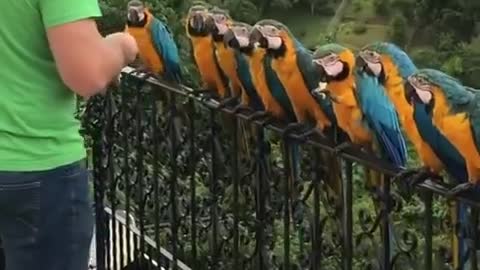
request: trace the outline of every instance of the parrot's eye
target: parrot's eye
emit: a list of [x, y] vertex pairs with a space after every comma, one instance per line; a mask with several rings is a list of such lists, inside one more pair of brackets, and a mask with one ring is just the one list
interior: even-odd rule
[[225, 21], [226, 20], [226, 16], [224, 15], [216, 15], [215, 18], [217, 22], [221, 22], [220, 23]]
[[338, 58], [335, 54], [331, 54], [329, 55], [323, 59], [323, 61], [325, 65], [331, 65], [336, 63], [338, 59]]
[[246, 28], [241, 28], [241, 32], [242, 34], [246, 34], [248, 32]]

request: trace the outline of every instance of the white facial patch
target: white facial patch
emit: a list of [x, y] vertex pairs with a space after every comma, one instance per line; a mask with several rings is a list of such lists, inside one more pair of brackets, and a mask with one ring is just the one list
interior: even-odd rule
[[367, 64], [369, 68], [374, 74], [374, 75], [378, 77], [378, 75], [379, 77], [382, 70], [382, 65], [379, 63], [375, 63], [367, 62]]
[[276, 37], [268, 36], [266, 38], [268, 42], [268, 47], [272, 49], [277, 49], [281, 47], [282, 45], [282, 39], [280, 37]]
[[215, 23], [216, 26], [220, 35], [223, 35], [224, 34], [229, 30], [227, 25], [223, 24], [221, 24]]
[[142, 12], [140, 13], [139, 14], [139, 21], [143, 21], [145, 18], [145, 14], [146, 13]]
[[331, 63], [323, 65], [323, 67], [326, 73], [330, 76], [336, 76], [342, 72], [343, 68], [343, 63], [339, 61], [336, 61]]
[[238, 42], [240, 47], [248, 47], [250, 42], [248, 37], [242, 36], [236, 36], [236, 38]]
[[414, 87], [417, 94], [420, 99], [423, 103], [428, 104], [431, 100], [433, 96], [431, 92], [430, 91], [422, 90], [417, 89], [419, 88]]

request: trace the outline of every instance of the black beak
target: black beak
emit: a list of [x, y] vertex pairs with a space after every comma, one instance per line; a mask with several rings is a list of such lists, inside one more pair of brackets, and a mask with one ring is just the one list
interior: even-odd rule
[[366, 72], [368, 72], [370, 71], [368, 66], [366, 62], [361, 56], [357, 56], [355, 64], [358, 70]]
[[326, 71], [324, 70], [323, 66], [322, 66], [318, 64], [314, 63], [314, 67], [315, 66], [318, 73], [318, 74], [320, 81], [325, 83], [328, 82], [327, 75]]
[[139, 17], [136, 10], [135, 9], [131, 9], [128, 11], [129, 17], [131, 22], [136, 23], [139, 21]]
[[416, 96], [415, 88], [413, 87], [409, 81], [406, 81], [404, 84], [404, 95], [406, 100], [410, 103]]
[[214, 33], [212, 34], [216, 34], [218, 33], [218, 29], [216, 27], [215, 22], [213, 17], [209, 16], [205, 21], [205, 27], [208, 31]]
[[238, 49], [240, 46], [232, 30], [230, 29], [224, 34], [223, 38], [224, 44], [230, 47]]
[[252, 44], [259, 43], [261, 48], [263, 48], [267, 49], [268, 47], [268, 42], [267, 40], [260, 31], [259, 29], [255, 28], [253, 28], [253, 29], [250, 36], [250, 43]]
[[191, 27], [197, 31], [202, 31], [202, 30], [204, 27], [204, 20], [202, 15], [200, 14], [194, 14], [191, 19], [193, 23]]

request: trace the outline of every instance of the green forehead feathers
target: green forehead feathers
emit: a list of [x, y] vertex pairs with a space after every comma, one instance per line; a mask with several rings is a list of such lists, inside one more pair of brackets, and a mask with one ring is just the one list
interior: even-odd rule
[[289, 33], [290, 33], [288, 27], [281, 23], [281, 22], [271, 19], [265, 19], [257, 22], [256, 24], [262, 26], [267, 25], [271, 25], [275, 27], [288, 32]]
[[249, 31], [252, 27], [252, 26], [246, 23], [242, 22], [240, 22], [236, 21], [232, 23], [232, 27], [244, 27], [248, 29]]
[[209, 13], [215, 14], [219, 14], [224, 15], [228, 17], [229, 17], [229, 12], [226, 10], [220, 8], [216, 6], [215, 6], [209, 10], [211, 12]]
[[313, 55], [314, 58], [321, 58], [330, 54], [337, 54], [337, 55], [346, 50], [347, 50], [347, 48], [341, 45], [335, 43], [331, 43], [329, 44], [323, 45], [318, 47], [315, 51]]

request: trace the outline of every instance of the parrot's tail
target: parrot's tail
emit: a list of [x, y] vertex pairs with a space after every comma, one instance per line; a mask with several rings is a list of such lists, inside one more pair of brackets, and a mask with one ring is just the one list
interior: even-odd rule
[[[382, 189], [384, 181], [386, 176], [377, 171], [365, 167], [365, 177], [367, 181], [366, 185], [368, 189], [372, 192], [379, 194], [383, 193]], [[398, 243], [395, 232], [394, 233], [394, 228], [391, 222], [389, 220], [388, 227], [390, 243], [389, 248], [390, 252], [390, 256], [389, 260], [392, 260], [395, 254], [395, 247], [397, 247]], [[375, 208], [376, 215], [380, 215], [381, 207], [377, 199], [376, 198], [372, 198]], [[380, 226], [382, 235], [383, 235], [383, 227]]]
[[[451, 209], [453, 213], [452, 220], [454, 225], [452, 231], [452, 249], [454, 261], [454, 266], [458, 269], [464, 269], [469, 258], [469, 252], [467, 244], [465, 232], [467, 232], [467, 226], [469, 226], [469, 222], [468, 205], [462, 202], [458, 202], [453, 204], [455, 205]], [[458, 227], [458, 233], [456, 232]]]

